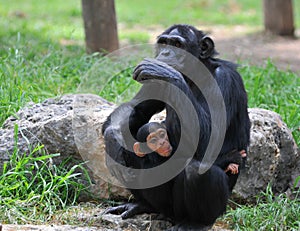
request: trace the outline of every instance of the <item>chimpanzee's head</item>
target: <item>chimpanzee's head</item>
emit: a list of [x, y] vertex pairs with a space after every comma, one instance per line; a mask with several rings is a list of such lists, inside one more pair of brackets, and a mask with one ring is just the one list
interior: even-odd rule
[[157, 37], [156, 58], [160, 61], [164, 62], [175, 68], [178, 64], [182, 64], [184, 62], [185, 54], [184, 56], [185, 51], [188, 52], [201, 60], [209, 59], [218, 53], [215, 50], [214, 44], [213, 40], [209, 37], [203, 32], [190, 25], [174, 25], [169, 28]]

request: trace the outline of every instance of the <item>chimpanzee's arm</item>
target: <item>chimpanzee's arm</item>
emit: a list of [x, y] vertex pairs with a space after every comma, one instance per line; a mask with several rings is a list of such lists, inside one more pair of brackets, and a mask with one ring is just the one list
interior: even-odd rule
[[215, 164], [224, 170], [226, 169], [229, 164], [234, 163], [240, 165], [241, 165], [243, 160], [242, 161], [243, 155], [241, 152], [242, 151], [234, 150], [219, 156], [215, 162]]

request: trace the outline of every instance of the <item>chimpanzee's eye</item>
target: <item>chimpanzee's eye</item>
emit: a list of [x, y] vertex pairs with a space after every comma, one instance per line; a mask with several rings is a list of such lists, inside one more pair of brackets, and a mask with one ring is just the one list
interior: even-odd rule
[[181, 43], [177, 41], [175, 44], [175, 45], [177, 48], [181, 48], [182, 46], [182, 44]]
[[161, 39], [158, 40], [158, 44], [163, 45], [167, 45], [167, 43], [166, 39], [161, 38]]

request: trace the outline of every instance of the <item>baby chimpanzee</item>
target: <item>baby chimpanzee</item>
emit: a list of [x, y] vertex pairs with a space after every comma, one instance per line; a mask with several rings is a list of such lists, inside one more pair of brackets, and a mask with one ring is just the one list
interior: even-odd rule
[[[163, 123], [153, 122], [149, 122], [140, 128], [137, 133], [137, 140], [140, 142], [135, 142], [133, 148], [134, 151], [137, 156], [142, 157], [150, 153], [154, 152], [163, 157], [167, 157], [171, 155], [172, 150], [167, 133], [166, 128]], [[226, 166], [228, 166], [224, 169], [224, 162], [219, 164], [215, 163], [227, 172], [233, 174], [238, 174], [239, 165], [239, 161], [235, 161], [240, 158], [233, 157], [237, 155], [236, 150], [226, 154], [226, 159], [229, 160], [231, 159], [238, 163], [227, 163]], [[240, 157], [246, 157], [246, 154], [245, 150], [239, 151]]]
[[163, 124], [155, 122], [151, 122], [142, 126], [138, 131], [137, 136], [137, 140], [140, 142], [135, 142], [133, 148], [134, 151], [137, 156], [142, 157], [152, 152], [156, 152], [159, 155], [163, 157], [169, 157], [172, 151], [172, 147], [170, 144], [165, 126]]

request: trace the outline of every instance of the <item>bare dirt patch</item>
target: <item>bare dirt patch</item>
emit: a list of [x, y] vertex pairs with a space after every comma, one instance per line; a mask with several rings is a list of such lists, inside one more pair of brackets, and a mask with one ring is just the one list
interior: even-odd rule
[[294, 37], [296, 38], [275, 36], [271, 34], [263, 32], [260, 30], [253, 32], [238, 35], [233, 31], [231, 35], [223, 36], [223, 35], [229, 32], [226, 30], [224, 34], [220, 31], [212, 31], [212, 35], [215, 39], [216, 47], [219, 52], [220, 52], [221, 56], [233, 61], [239, 60], [249, 62], [249, 64], [258, 65], [260, 66], [264, 64], [266, 60], [270, 59], [278, 68], [285, 71], [290, 70], [297, 73], [300, 73], [300, 38]]

